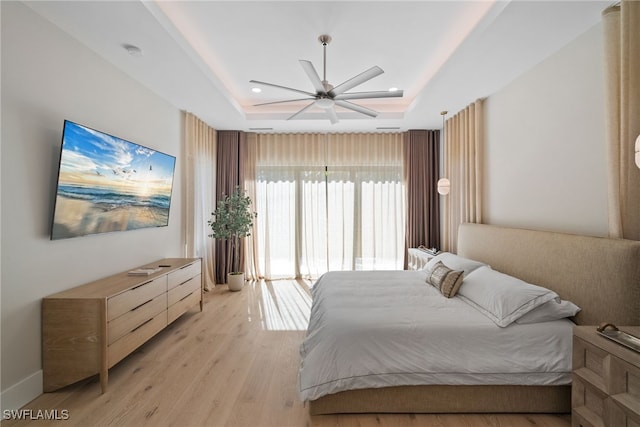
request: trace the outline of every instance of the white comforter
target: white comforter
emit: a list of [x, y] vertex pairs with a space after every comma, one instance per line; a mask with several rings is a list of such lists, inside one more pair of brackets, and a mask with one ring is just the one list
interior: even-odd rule
[[475, 309], [458, 298], [447, 299], [425, 281], [425, 273], [421, 271], [326, 272], [312, 288], [313, 302], [307, 336], [301, 346], [300, 395], [303, 400], [314, 400], [324, 395], [351, 389], [428, 384], [493, 384], [552, 385], [569, 384], [571, 379], [572, 321], [566, 320], [524, 325], [514, 324], [502, 329]]

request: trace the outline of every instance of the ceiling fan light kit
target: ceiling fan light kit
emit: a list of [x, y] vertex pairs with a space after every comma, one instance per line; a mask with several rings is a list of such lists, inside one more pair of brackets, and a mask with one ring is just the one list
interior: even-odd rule
[[314, 106], [323, 109], [332, 124], [339, 122], [335, 108], [336, 106], [362, 114], [369, 117], [376, 117], [378, 112], [348, 101], [352, 99], [364, 99], [398, 97], [403, 97], [403, 90], [357, 92], [347, 93], [347, 91], [385, 72], [380, 67], [374, 66], [335, 87], [326, 80], [326, 47], [332, 40], [329, 35], [322, 35], [317, 38], [323, 46], [323, 79], [321, 80], [311, 61], [299, 60], [302, 67], [315, 89], [315, 93], [280, 85], [255, 80], [251, 80], [250, 83], [282, 89], [306, 95], [306, 98], [301, 98], [255, 104], [254, 106], [260, 106], [299, 101], [311, 101], [310, 103], [286, 119], [289, 120], [296, 118]]
[[324, 109], [332, 108], [335, 104], [335, 103], [332, 99], [328, 98], [320, 98], [315, 101], [316, 106], [317, 106]]

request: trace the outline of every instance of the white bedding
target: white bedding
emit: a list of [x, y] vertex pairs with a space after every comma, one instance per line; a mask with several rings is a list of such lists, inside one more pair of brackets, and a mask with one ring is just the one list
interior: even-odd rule
[[424, 271], [327, 272], [317, 281], [312, 290], [313, 302], [307, 336], [301, 345], [300, 394], [303, 400], [314, 400], [324, 395], [346, 390], [404, 385], [440, 384], [459, 385], [555, 385], [570, 384], [571, 378], [572, 322], [566, 319], [536, 324], [514, 324], [501, 328], [458, 297], [447, 299], [425, 281]]

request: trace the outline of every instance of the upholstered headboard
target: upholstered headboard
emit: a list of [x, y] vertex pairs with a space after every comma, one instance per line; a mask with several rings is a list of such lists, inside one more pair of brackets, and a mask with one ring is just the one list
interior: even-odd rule
[[487, 263], [494, 269], [555, 291], [564, 299], [570, 300], [582, 308], [575, 320], [577, 324], [594, 325], [607, 321], [619, 325], [640, 325], [640, 241], [604, 238], [476, 224], [465, 223], [460, 226], [458, 236], [458, 255]]

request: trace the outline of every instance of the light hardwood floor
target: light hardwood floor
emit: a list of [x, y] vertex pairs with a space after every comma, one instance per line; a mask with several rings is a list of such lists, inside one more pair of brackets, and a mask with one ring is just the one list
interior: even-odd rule
[[566, 427], [570, 425], [570, 415], [518, 414], [486, 415], [458, 414], [410, 415], [339, 415], [309, 416], [308, 410], [298, 398], [297, 390], [298, 348], [304, 336], [311, 302], [306, 281], [278, 281], [251, 283], [240, 292], [229, 292], [226, 286], [220, 286], [205, 295], [204, 312], [193, 310], [179, 319], [127, 358], [110, 370], [108, 391], [100, 395], [100, 385], [96, 378], [73, 385], [59, 391], [42, 395], [25, 407], [35, 416], [38, 410], [68, 410], [69, 420], [47, 421], [3, 420], [2, 426], [234, 426], [243, 427], [366, 426], [510, 427], [527, 426]]

